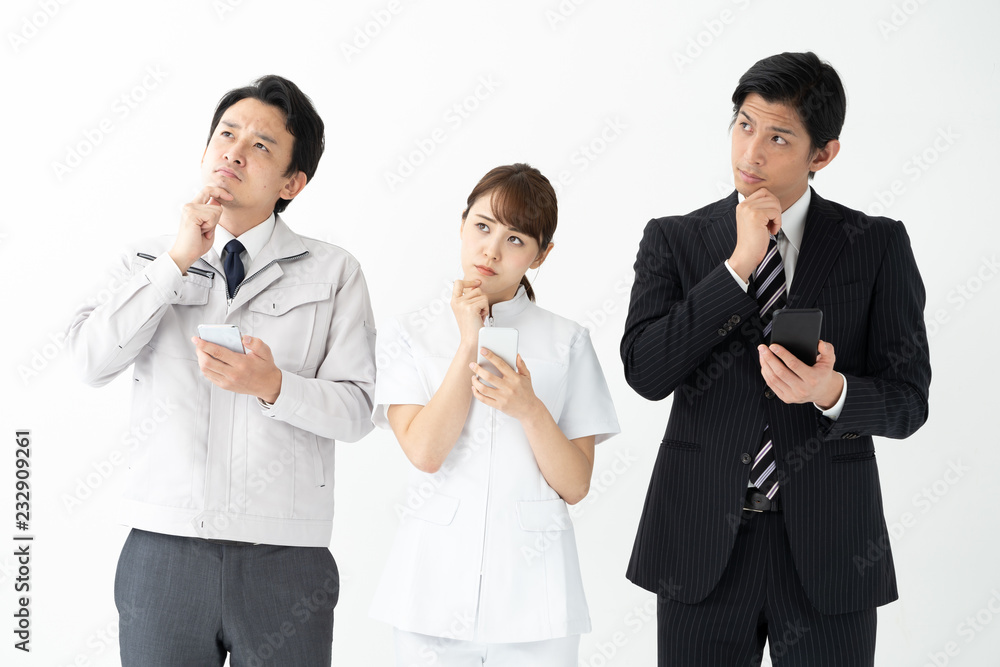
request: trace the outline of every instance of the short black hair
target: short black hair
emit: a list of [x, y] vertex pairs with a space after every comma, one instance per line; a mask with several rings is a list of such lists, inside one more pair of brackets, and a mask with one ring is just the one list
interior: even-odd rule
[[[214, 114], [207, 143], [211, 141], [219, 122], [227, 109], [243, 99], [254, 99], [280, 109], [285, 115], [285, 128], [294, 138], [292, 157], [285, 175], [290, 177], [301, 170], [311, 182], [325, 147], [324, 124], [309, 98], [292, 81], [276, 75], [267, 75], [261, 77], [248, 86], [234, 89], [228, 92], [220, 99]], [[286, 208], [290, 200], [279, 198], [274, 207], [274, 212], [279, 213]]]
[[780, 103], [790, 106], [796, 110], [810, 137], [813, 150], [823, 149], [830, 140], [838, 139], [843, 126], [846, 113], [846, 95], [839, 76], [831, 65], [821, 61], [813, 52], [797, 53], [784, 52], [758, 61], [741, 77], [732, 97], [733, 106], [733, 117], [730, 127], [736, 122], [739, 111], [748, 94], [756, 93], [769, 103]]

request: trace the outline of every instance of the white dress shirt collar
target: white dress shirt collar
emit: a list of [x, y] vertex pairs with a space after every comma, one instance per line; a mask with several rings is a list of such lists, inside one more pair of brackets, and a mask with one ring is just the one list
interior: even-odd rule
[[[808, 210], [811, 202], [811, 187], [807, 187], [803, 195], [790, 206], [781, 213], [781, 230], [788, 241], [795, 249], [797, 253], [801, 247]], [[746, 198], [738, 192], [738, 202], [740, 203]]]
[[[275, 227], [276, 216], [273, 212], [267, 219], [240, 235], [238, 239], [243, 245], [247, 256], [246, 267], [250, 265], [253, 260], [263, 249], [269, 240]], [[221, 259], [226, 244], [235, 237], [227, 230], [220, 225], [217, 225], [213, 248]]]

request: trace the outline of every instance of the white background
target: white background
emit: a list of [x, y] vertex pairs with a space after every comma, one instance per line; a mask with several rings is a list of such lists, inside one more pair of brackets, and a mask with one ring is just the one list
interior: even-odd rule
[[[850, 100], [840, 156], [813, 183], [822, 197], [905, 221], [925, 284], [934, 375], [929, 422], [909, 440], [876, 442], [901, 599], [879, 611], [878, 665], [996, 665], [1000, 649], [998, 542], [996, 392], [997, 215], [987, 196], [994, 191], [998, 143], [997, 3], [988, 0], [866, 1], [716, 0], [700, 3], [587, 0], [444, 2], [387, 1], [341, 3], [247, 0], [160, 3], [6, 0], [0, 21], [3, 92], [0, 144], [6, 207], [0, 218], [0, 265], [5, 293], [0, 433], [7, 449], [0, 463], [0, 544], [0, 603], [0, 664], [45, 666], [118, 665], [112, 581], [125, 529], [113, 520], [124, 473], [114, 464], [128, 430], [129, 372], [99, 391], [81, 385], [61, 341], [70, 316], [81, 303], [109, 286], [108, 267], [127, 240], [176, 230], [180, 207], [200, 185], [198, 167], [215, 103], [224, 92], [268, 72], [288, 76], [311, 96], [327, 125], [327, 148], [316, 176], [284, 216], [294, 230], [347, 247], [364, 266], [378, 320], [431, 301], [457, 273], [459, 215], [470, 188], [492, 166], [526, 160], [556, 181], [563, 174], [556, 248], [534, 282], [540, 305], [589, 325], [615, 399], [624, 433], [598, 448], [594, 484], [575, 521], [594, 630], [581, 641], [581, 665], [654, 665], [656, 636], [652, 597], [623, 577], [669, 403], [639, 399], [624, 383], [618, 352], [635, 253], [647, 219], [695, 209], [730, 192], [729, 140], [730, 96], [739, 76], [758, 59], [782, 51], [813, 50], [839, 70]], [[407, 463], [389, 433], [376, 431], [361, 442], [338, 447], [337, 510], [332, 546], [343, 576], [334, 639], [335, 665], [389, 665], [392, 630], [366, 614], [395, 529]], [[31, 654], [14, 651], [14, 430], [32, 430]], [[394, 188], [385, 179], [413, 154], [420, 164]], [[439, 127], [445, 139], [418, 150]]]

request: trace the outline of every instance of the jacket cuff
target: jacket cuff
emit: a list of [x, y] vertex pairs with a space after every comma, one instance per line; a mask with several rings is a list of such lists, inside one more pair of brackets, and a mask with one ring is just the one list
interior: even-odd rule
[[182, 298], [184, 279], [179, 269], [168, 253], [164, 253], [146, 267], [143, 273], [149, 282], [160, 294], [165, 302], [169, 304], [175, 304], [181, 302]]
[[[823, 413], [818, 414], [820, 430], [824, 438], [828, 440], [841, 439], [848, 440], [871, 435], [870, 425], [874, 416], [885, 408], [871, 385], [872, 381], [847, 374], [843, 374], [845, 382], [845, 389], [841, 398], [843, 402], [841, 413], [834, 420]], [[849, 383], [851, 390], [849, 396], [846, 388]]]
[[843, 374], [838, 372], [838, 373], [843, 379], [842, 391], [838, 400], [835, 404], [828, 409], [824, 410], [814, 402], [814, 407], [821, 412], [822, 416], [830, 419], [836, 421], [839, 417], [846, 401], [847, 391], [847, 379]]
[[724, 263], [729, 272], [733, 278], [745, 293], [749, 291], [749, 283], [743, 280], [735, 271], [729, 263], [727, 258]]
[[257, 400], [263, 415], [269, 418], [286, 421], [297, 411], [302, 402], [303, 392], [302, 377], [279, 368], [282, 376], [281, 388], [278, 396], [273, 404], [269, 404], [259, 398]]

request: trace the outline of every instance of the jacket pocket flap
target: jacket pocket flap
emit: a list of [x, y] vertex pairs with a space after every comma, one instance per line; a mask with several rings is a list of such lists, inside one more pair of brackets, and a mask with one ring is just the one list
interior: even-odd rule
[[208, 303], [210, 291], [211, 281], [204, 278], [196, 277], [190, 280], [186, 275], [181, 292], [178, 298], [178, 305], [204, 305]]
[[533, 501], [517, 501], [518, 520], [522, 530], [539, 532], [568, 530], [572, 525], [567, 506], [564, 500], [560, 498], [547, 500]]
[[413, 516], [422, 520], [435, 524], [445, 526], [451, 524], [457, 511], [460, 501], [458, 498], [453, 497], [437, 493], [426, 499], [424, 503], [414, 512]]
[[669, 439], [663, 439], [660, 446], [665, 448], [686, 450], [695, 451], [701, 451], [701, 444]]
[[298, 306], [308, 303], [326, 300], [330, 297], [332, 286], [328, 283], [312, 283], [268, 290], [257, 296], [249, 303], [249, 311], [274, 316], [279, 316]]
[[847, 284], [826, 286], [820, 291], [817, 297], [817, 304], [831, 304], [848, 302], [863, 299], [872, 288], [867, 284], [862, 282], [855, 282]]

